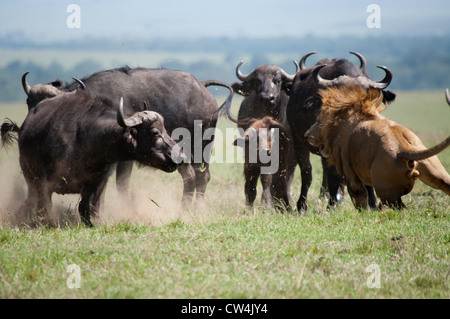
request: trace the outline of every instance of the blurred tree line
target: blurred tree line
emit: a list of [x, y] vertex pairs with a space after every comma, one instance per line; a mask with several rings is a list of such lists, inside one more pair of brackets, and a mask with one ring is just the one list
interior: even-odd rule
[[[155, 67], [184, 70], [193, 74], [200, 80], [216, 79], [230, 83], [237, 81], [235, 70], [237, 63], [246, 56], [242, 69], [245, 74], [261, 64], [277, 64], [289, 73], [294, 71], [293, 58], [297, 61], [308, 51], [318, 51], [317, 55], [309, 57], [306, 66], [313, 66], [320, 58], [346, 58], [357, 64], [358, 60], [347, 52], [354, 51], [362, 53], [367, 59], [368, 67], [367, 72], [375, 80], [381, 79], [385, 73], [376, 69], [376, 65], [385, 65], [394, 73], [394, 79], [390, 87], [394, 90], [411, 90], [442, 89], [450, 87], [450, 36], [415, 37], [411, 36], [383, 37], [373, 37], [363, 38], [344, 36], [333, 38], [310, 36], [299, 38], [282, 37], [278, 38], [250, 39], [213, 38], [192, 40], [160, 40], [144, 41], [140, 39], [131, 39], [116, 41], [108, 39], [88, 39], [77, 41], [40, 44], [39, 43], [22, 41], [4, 36], [0, 36], [1, 48], [11, 50], [37, 50], [44, 49], [112, 52], [127, 51], [166, 52], [170, 57], [170, 52], [183, 53], [223, 53], [225, 58], [219, 63], [212, 59], [204, 59], [187, 63], [172, 59]], [[31, 84], [46, 83], [59, 79], [70, 82], [73, 76], [80, 77], [102, 70], [102, 61], [88, 59], [68, 68], [56, 62], [46, 66], [37, 62], [14, 61], [0, 68], [0, 101], [23, 101], [25, 98], [20, 79], [25, 72], [30, 72]]]

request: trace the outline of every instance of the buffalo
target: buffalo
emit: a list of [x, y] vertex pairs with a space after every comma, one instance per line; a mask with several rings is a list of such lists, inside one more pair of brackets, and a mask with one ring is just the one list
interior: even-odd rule
[[157, 168], [166, 172], [174, 172], [178, 167], [178, 163], [185, 157], [168, 134], [164, 126], [164, 119], [159, 113], [151, 111], [139, 111], [128, 117], [123, 116], [123, 99], [121, 99], [118, 107], [112, 100], [97, 96], [93, 96], [86, 90], [82, 89], [43, 100], [31, 109], [20, 128], [11, 121], [5, 121], [2, 126], [2, 142], [8, 141], [7, 137], [17, 132], [21, 167], [28, 187], [28, 197], [20, 209], [27, 214], [37, 212], [38, 220], [45, 221], [52, 206], [52, 193], [64, 194], [81, 193], [81, 200], [78, 208], [82, 222], [92, 227], [90, 216], [100, 210], [100, 199], [115, 163], [123, 161], [137, 161], [141, 164]]
[[[262, 65], [256, 68], [249, 74], [242, 74], [240, 69], [244, 61], [241, 61], [236, 68], [236, 76], [241, 82], [236, 82], [232, 84], [233, 90], [239, 94], [245, 97], [241, 104], [238, 115], [238, 121], [242, 121], [246, 119], [255, 118], [260, 119], [266, 116], [270, 116], [282, 123], [286, 123], [286, 107], [289, 97], [289, 91], [291, 87], [294, 76], [289, 74], [278, 66], [272, 65]], [[248, 125], [241, 125], [244, 130], [248, 128]], [[297, 63], [296, 67], [298, 71]]]
[[[58, 95], [70, 92], [67, 88], [60, 88], [64, 85], [61, 80], [56, 80], [47, 84], [38, 84], [32, 87], [27, 82], [26, 78], [29, 73], [30, 72], [26, 72], [22, 77], [22, 86], [27, 96], [26, 102], [29, 110], [36, 106], [39, 102], [45, 99], [57, 96]], [[80, 80], [76, 78], [73, 78], [74, 82], [79, 84], [82, 89], [86, 89], [85, 84]], [[72, 86], [72, 90], [76, 89], [76, 85], [74, 83]]]
[[[289, 192], [288, 188], [289, 184], [285, 178], [279, 176], [286, 176], [287, 162], [290, 150], [288, 137], [284, 126], [268, 115], [261, 119], [252, 119], [249, 124], [250, 126], [244, 133], [243, 137], [239, 138], [234, 141], [234, 145], [244, 147], [245, 162], [244, 166], [245, 188], [246, 204], [252, 208], [257, 194], [256, 187], [260, 177], [263, 191], [261, 201], [271, 207], [273, 206], [273, 198], [281, 200], [285, 203], [289, 203]], [[273, 177], [277, 177], [275, 182], [273, 182]]]
[[[322, 102], [318, 92], [320, 87], [358, 85], [366, 89], [373, 88], [380, 90], [383, 95], [383, 102], [392, 102], [395, 98], [395, 93], [385, 90], [392, 79], [392, 73], [386, 68], [382, 67], [386, 74], [385, 78], [379, 82], [373, 82], [365, 72], [367, 62], [361, 54], [354, 52], [350, 52], [357, 56], [360, 61], [360, 67], [356, 66], [346, 59], [322, 59], [314, 67], [306, 67], [305, 62], [306, 58], [316, 52], [309, 52], [301, 59], [300, 70], [296, 75], [293, 82], [289, 101], [287, 107], [287, 119], [290, 126], [295, 149], [296, 159], [301, 171], [301, 192], [297, 204], [298, 211], [307, 210], [307, 194], [312, 181], [312, 169], [310, 161], [310, 153], [320, 155], [318, 148], [310, 145], [305, 136], [306, 131], [314, 124], [321, 108]], [[321, 156], [322, 164], [324, 172], [322, 184], [322, 189], [328, 191], [330, 196], [328, 205], [333, 206], [340, 200], [344, 190], [343, 181], [336, 171], [335, 167], [328, 164], [326, 158]], [[373, 189], [369, 188], [370, 200], [370, 206], [375, 208], [376, 202]]]
[[[26, 81], [25, 74], [22, 80], [23, 87], [28, 96], [27, 103], [34, 102], [45, 95], [52, 96], [72, 91], [80, 87], [84, 83], [91, 95], [117, 100], [123, 96], [125, 108], [124, 112], [129, 115], [145, 110], [146, 105], [151, 110], [159, 113], [165, 118], [165, 126], [169, 135], [177, 128], [184, 128], [188, 130], [191, 136], [191, 150], [200, 150], [195, 146], [200, 145], [202, 153], [201, 159], [194, 160], [194, 152], [188, 154], [183, 164], [179, 166], [178, 170], [182, 177], [184, 186], [182, 199], [183, 205], [189, 205], [192, 201], [195, 193], [198, 201], [202, 201], [210, 178], [208, 150], [204, 151], [207, 146], [212, 146], [210, 141], [204, 141], [201, 136], [195, 135], [196, 130], [202, 134], [207, 130], [216, 126], [218, 116], [222, 113], [222, 109], [229, 108], [233, 94], [233, 89], [229, 85], [219, 81], [198, 81], [192, 74], [182, 71], [163, 69], [137, 68], [122, 67], [98, 72], [68, 84], [58, 81], [39, 87], [39, 96], [35, 95], [36, 88], [29, 85]], [[129, 161], [121, 161], [117, 164], [116, 181], [119, 194], [126, 195], [129, 188], [130, 178], [133, 164]], [[212, 85], [227, 87], [230, 91], [230, 95], [219, 109], [216, 100], [207, 87]]]
[[[237, 120], [228, 113], [229, 119], [234, 122], [245, 131], [249, 128], [252, 121], [256, 119], [262, 119], [267, 116], [280, 123], [284, 128], [284, 136], [286, 139], [287, 149], [292, 149], [290, 134], [289, 124], [286, 118], [286, 107], [289, 99], [289, 95], [295, 74], [291, 75], [278, 66], [265, 64], [258, 67], [248, 74], [243, 74], [241, 68], [243, 61], [236, 66], [236, 76], [242, 82], [236, 82], [232, 84], [233, 90], [244, 97], [239, 109]], [[286, 163], [287, 167], [278, 173], [273, 175], [272, 183], [282, 188], [284, 192], [278, 192], [274, 187], [270, 187], [274, 192], [276, 202], [282, 202], [283, 207], [289, 206], [284, 193], [286, 188], [288, 194], [295, 169], [296, 163], [292, 152], [283, 152], [288, 157], [281, 159]], [[296, 67], [296, 73], [299, 69], [298, 65], [294, 60]], [[286, 187], [281, 187], [284, 183], [288, 183]]]

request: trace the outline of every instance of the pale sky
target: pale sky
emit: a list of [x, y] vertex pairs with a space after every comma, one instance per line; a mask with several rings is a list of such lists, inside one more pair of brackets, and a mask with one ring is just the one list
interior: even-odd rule
[[[382, 35], [402, 34], [411, 35], [450, 34], [450, 0], [421, 1], [417, 0], [341, 0], [337, 1], [297, 0], [229, 0], [223, 1], [201, 0], [173, 0], [167, 1], [121, 0], [0, 0], [0, 35], [16, 36], [22, 34], [39, 41], [53, 41], [95, 37], [123, 38], [127, 37], [148, 38], [168, 38], [179, 39], [205, 37], [247, 37], [302, 36], [306, 34], [323, 35]], [[66, 11], [70, 4], [78, 4], [80, 9], [80, 28], [68, 29], [66, 21], [70, 14]], [[367, 11], [369, 4], [377, 4], [380, 11], [380, 28], [369, 28], [366, 21], [372, 13]]]

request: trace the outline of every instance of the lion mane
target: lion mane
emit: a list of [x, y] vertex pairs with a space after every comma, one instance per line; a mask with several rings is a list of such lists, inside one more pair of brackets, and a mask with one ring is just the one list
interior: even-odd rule
[[439, 144], [431, 148], [427, 149], [420, 140], [412, 131], [381, 115], [386, 106], [383, 102], [383, 95], [381, 91], [376, 89], [367, 89], [357, 86], [342, 86], [327, 88], [319, 92], [322, 102], [322, 107], [316, 123], [311, 127], [305, 135], [313, 146], [319, 147], [321, 153], [327, 157], [329, 164], [334, 164], [339, 172], [345, 179], [349, 193], [357, 209], [367, 208], [367, 193], [364, 186], [373, 186], [382, 204], [398, 207], [405, 207], [400, 198], [412, 190], [415, 181], [418, 177], [427, 185], [441, 190], [450, 196], [450, 176], [435, 155], [442, 151], [450, 145], [450, 136]]

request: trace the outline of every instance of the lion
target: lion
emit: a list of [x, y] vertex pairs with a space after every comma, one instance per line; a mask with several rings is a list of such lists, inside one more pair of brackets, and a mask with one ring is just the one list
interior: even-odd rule
[[339, 174], [344, 177], [350, 197], [358, 210], [367, 209], [368, 205], [368, 196], [365, 186], [372, 186], [381, 202], [380, 207], [384, 205], [399, 209], [406, 207], [400, 198], [404, 195], [410, 193], [417, 178], [432, 188], [438, 189], [450, 196], [450, 177], [436, 155], [450, 145], [450, 136], [439, 144], [429, 149], [425, 147], [421, 141], [413, 132], [380, 114], [385, 108], [382, 92], [375, 89], [365, 89], [358, 86], [343, 86], [324, 89], [320, 93], [323, 105], [316, 122], [305, 134], [310, 144], [319, 147], [322, 154], [327, 157], [330, 163], [336, 165]]

